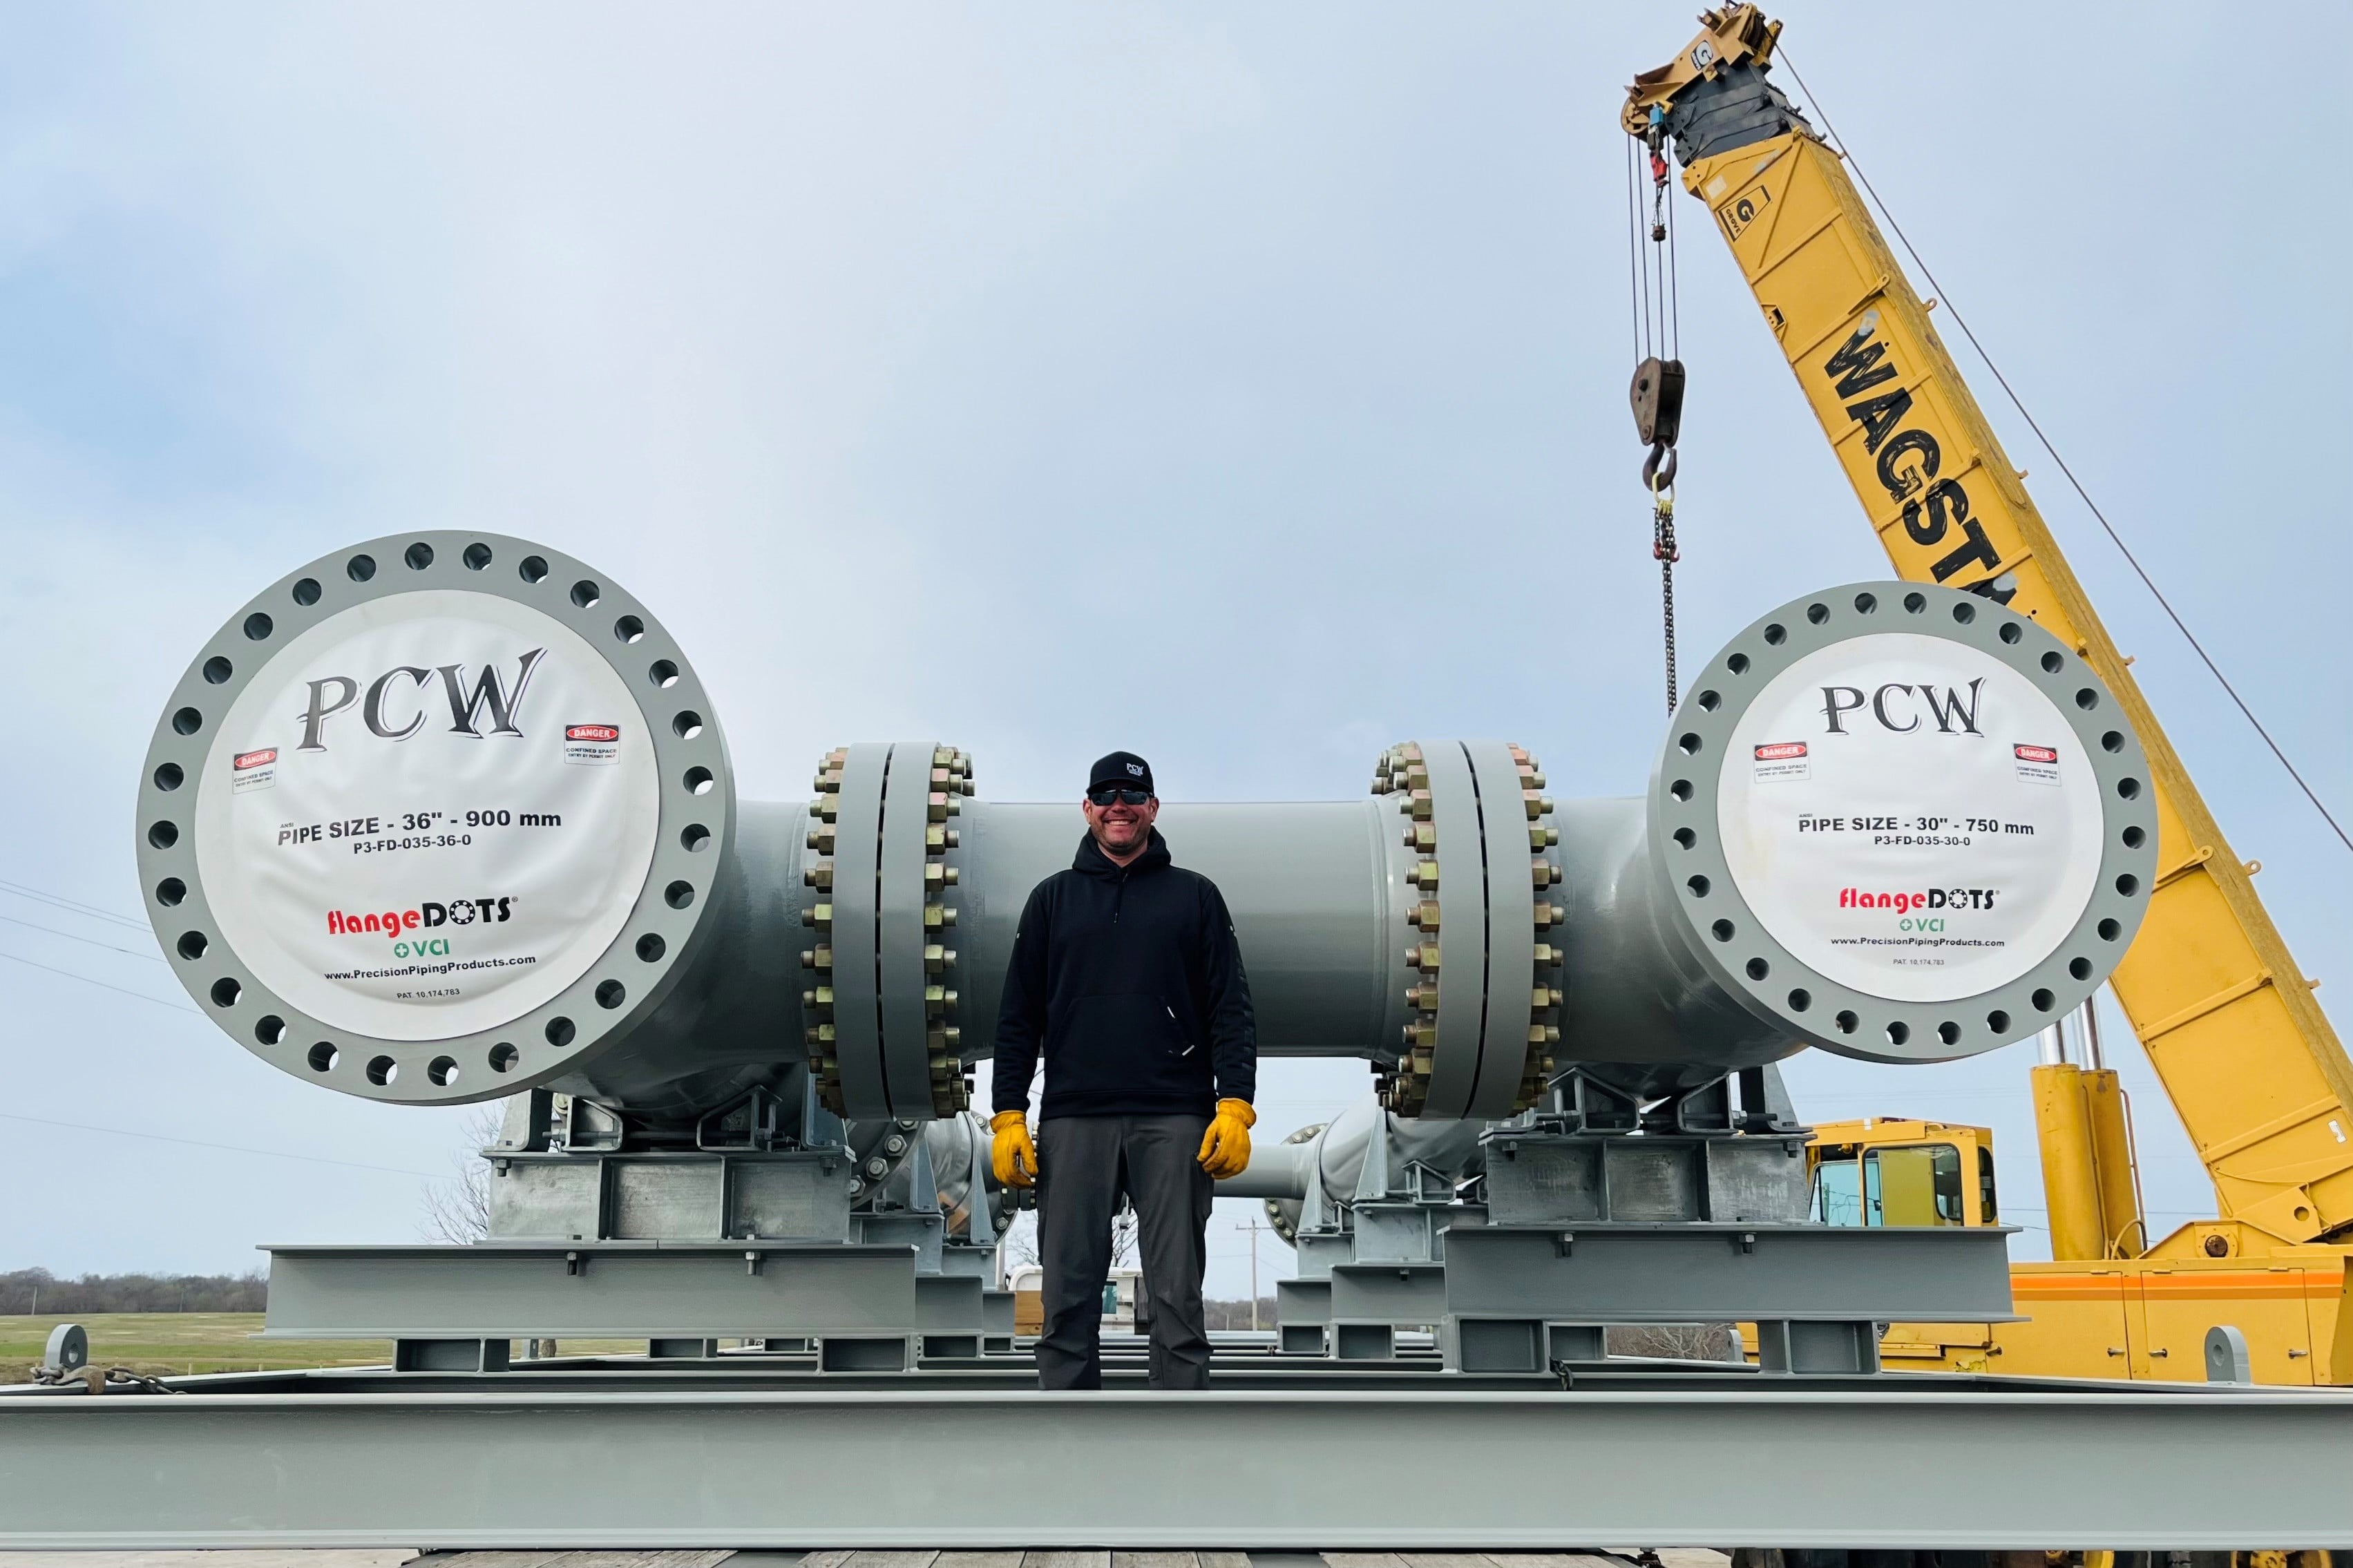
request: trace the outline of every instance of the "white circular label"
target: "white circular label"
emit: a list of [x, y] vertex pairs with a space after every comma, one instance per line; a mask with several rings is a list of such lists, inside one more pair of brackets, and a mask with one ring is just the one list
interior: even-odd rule
[[246, 688], [218, 727], [200, 783], [195, 848], [206, 894], [224, 941], [264, 985], [329, 1026], [390, 1040], [432, 1040], [501, 1027], [544, 1004], [583, 975], [619, 933], [647, 879], [659, 824], [659, 778], [651, 738], [620, 677], [578, 634], [536, 609], [488, 595], [438, 589], [381, 598], [336, 614], [288, 642]]
[[1892, 1002], [1946, 1002], [1975, 995], [2017, 979], [2051, 955], [2083, 915], [2099, 874], [2103, 815], [2098, 787], [2083, 747], [2060, 712], [2027, 678], [1979, 649], [1916, 633], [1894, 633], [1845, 640], [1800, 658], [1769, 683], [1736, 725], [1719, 778], [1718, 821], [1727, 862], [1739, 891], [1770, 934], [1799, 960], [1831, 981]]

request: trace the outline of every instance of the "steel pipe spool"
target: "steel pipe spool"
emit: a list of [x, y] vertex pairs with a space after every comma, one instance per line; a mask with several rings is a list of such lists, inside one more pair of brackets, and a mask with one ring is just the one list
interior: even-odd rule
[[[547, 548], [503, 536], [434, 531], [374, 541], [292, 572], [233, 615], [192, 662], [159, 719], [139, 792], [139, 861], [154, 930], [197, 1005], [244, 1046], [292, 1075], [374, 1100], [445, 1105], [550, 1086], [654, 1121], [691, 1120], [760, 1083], [790, 1088], [804, 1063], [827, 1106], [849, 1119], [934, 1120], [963, 1109], [965, 1067], [987, 1053], [1016, 920], [1031, 886], [1069, 861], [1081, 830], [1071, 805], [982, 802], [964, 752], [931, 741], [853, 744], [825, 756], [807, 803], [741, 803], [716, 714], [687, 656], [655, 616], [605, 574]], [[1945, 1060], [2028, 1035], [2090, 994], [2136, 929], [2155, 867], [2155, 817], [2141, 752], [2096, 677], [2035, 625], [1979, 597], [1883, 583], [1801, 599], [1744, 630], [1693, 685], [1641, 800], [1555, 803], [1529, 755], [1502, 742], [1404, 742], [1377, 760], [1371, 801], [1166, 806], [1160, 821], [1180, 860], [1218, 880], [1235, 916], [1257, 1004], [1262, 1053], [1366, 1058], [1399, 1116], [1492, 1121], [1530, 1104], [1554, 1071], [1577, 1062], [1652, 1090], [1783, 1058], [1808, 1044], [1873, 1060]]]

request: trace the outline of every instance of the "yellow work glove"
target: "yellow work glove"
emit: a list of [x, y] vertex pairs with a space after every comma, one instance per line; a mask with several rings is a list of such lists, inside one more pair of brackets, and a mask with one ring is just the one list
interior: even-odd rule
[[1236, 1098], [1219, 1100], [1216, 1114], [1203, 1139], [1198, 1157], [1198, 1163], [1215, 1180], [1236, 1176], [1247, 1169], [1250, 1157], [1250, 1128], [1255, 1124], [1255, 1114], [1249, 1102]]
[[1025, 1111], [1010, 1110], [997, 1113], [989, 1123], [993, 1135], [991, 1157], [994, 1173], [1000, 1186], [1027, 1187], [1032, 1185], [1039, 1170], [1037, 1149], [1027, 1125]]

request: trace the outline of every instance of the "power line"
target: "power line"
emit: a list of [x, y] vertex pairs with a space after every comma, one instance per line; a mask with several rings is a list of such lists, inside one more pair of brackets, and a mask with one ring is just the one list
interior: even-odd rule
[[0, 889], [81, 914], [111, 921], [142, 931], [149, 930], [146, 921], [131, 918], [100, 907], [0, 879]]
[[0, 1119], [70, 1130], [160, 1142], [225, 1152], [230, 1152], [382, 1173], [413, 1176], [434, 1181], [446, 1181], [458, 1179], [448, 1175], [438, 1175], [400, 1168], [380, 1166], [280, 1151], [216, 1143], [125, 1129], [80, 1124], [0, 1111]]
[[1777, 51], [1797, 85], [1810, 101], [1817, 116], [1879, 212], [2037, 440], [2182, 637], [2348, 851], [2353, 851], [2353, 838], [2327, 808], [2209, 654], [2092, 498], [1970, 328], [1950, 295], [1937, 280], [1875, 189], [1848, 146], [1831, 125], [1818, 95], [1812, 94], [1784, 49]]
[[153, 996], [145, 993], [109, 984], [75, 972], [43, 963], [0, 950], [0, 959], [5, 959], [164, 1007], [200, 1016], [204, 1016], [195, 1008]]
[[159, 954], [121, 948], [84, 936], [15, 917], [0, 915], [0, 921], [22, 926], [115, 952], [162, 963], [164, 960]]

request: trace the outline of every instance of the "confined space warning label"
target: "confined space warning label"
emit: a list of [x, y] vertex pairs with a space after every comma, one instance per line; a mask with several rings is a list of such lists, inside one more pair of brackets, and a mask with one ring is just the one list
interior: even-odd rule
[[1770, 682], [1738, 721], [1719, 780], [1718, 821], [1728, 865], [1741, 894], [1776, 941], [1827, 978], [1893, 1002], [1944, 1002], [1974, 995], [2019, 978], [2054, 952], [2086, 908], [2098, 874], [2103, 815], [2096, 784], [2074, 732], [2029, 679], [1974, 647], [1912, 632], [1842, 641], [1801, 658]]
[[281, 647], [230, 707], [206, 763], [197, 809], [197, 866], [224, 940], [263, 984], [328, 1026], [392, 1040], [434, 1040], [501, 1026], [540, 1006], [586, 973], [620, 932], [649, 873], [659, 814], [656, 763], [644, 723], [618, 673], [573, 630], [538, 610], [491, 595], [438, 589], [360, 604], [322, 622]]
[[231, 789], [238, 794], [272, 788], [276, 782], [277, 748], [269, 747], [237, 754], [231, 761]]
[[564, 762], [573, 765], [612, 765], [620, 762], [621, 728], [613, 724], [569, 724], [565, 728]]
[[1811, 778], [1807, 742], [1782, 742], [1753, 747], [1754, 765], [1752, 778], [1759, 784], [1803, 781]]

